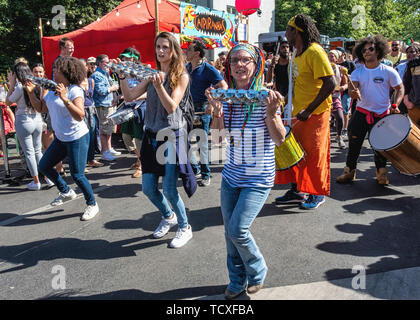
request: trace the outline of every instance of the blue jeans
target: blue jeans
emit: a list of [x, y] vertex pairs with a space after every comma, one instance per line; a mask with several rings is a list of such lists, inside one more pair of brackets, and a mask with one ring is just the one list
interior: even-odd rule
[[235, 188], [230, 185], [224, 178], [221, 187], [221, 209], [224, 223], [227, 254], [227, 264], [230, 281], [228, 289], [234, 292], [242, 292], [246, 287], [247, 283], [250, 285], [256, 285], [260, 284], [264, 281], [267, 271], [266, 263], [256, 243], [249, 230], [250, 227], [262, 208], [269, 194], [271, 188], [257, 187]]
[[[167, 219], [171, 216], [173, 211], [176, 215], [179, 228], [184, 228], [188, 226], [188, 220], [184, 203], [177, 190], [177, 183], [179, 175], [179, 170], [176, 164], [165, 163], [165, 174], [162, 179], [163, 195], [158, 188], [158, 182], [159, 176], [153, 173], [143, 173], [142, 178], [142, 188], [143, 192], [149, 199], [159, 210], [163, 218]], [[169, 207], [168, 200], [172, 207], [173, 210]], [[171, 151], [171, 148], [167, 149]]]
[[[88, 150], [87, 161], [90, 162], [94, 161], [95, 152], [96, 144], [96, 140], [97, 122], [97, 118], [96, 114], [88, 115], [85, 114], [85, 118], [87, 115], [89, 121], [88, 125], [89, 131], [89, 146]], [[93, 122], [93, 127], [92, 125]]]
[[62, 142], [55, 137], [54, 140], [44, 154], [38, 166], [39, 171], [53, 181], [61, 193], [67, 193], [70, 189], [65, 181], [61, 176], [54, 168], [55, 165], [67, 157], [69, 165], [70, 172], [73, 179], [84, 195], [87, 205], [95, 205], [96, 203], [92, 188], [84, 172], [86, 166], [88, 147], [89, 149], [89, 135], [88, 133], [76, 140], [68, 142]]
[[341, 98], [342, 102], [343, 112], [345, 114], [349, 114], [351, 105], [351, 97], [347, 94], [349, 93], [344, 93]]
[[[193, 170], [196, 173], [200, 172], [201, 167], [201, 174], [203, 179], [207, 179], [210, 178], [209, 155], [208, 137], [212, 116], [208, 114], [199, 115], [202, 123], [201, 129], [205, 130], [205, 140], [198, 142], [200, 146], [200, 157], [202, 161], [200, 163], [200, 167], [193, 153], [191, 155], [191, 159], [190, 159]], [[195, 105], [195, 112], [204, 112], [206, 107], [207, 106], [200, 103]]]

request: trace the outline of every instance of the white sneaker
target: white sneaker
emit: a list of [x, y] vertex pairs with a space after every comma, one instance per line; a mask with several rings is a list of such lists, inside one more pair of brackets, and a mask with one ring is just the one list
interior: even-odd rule
[[33, 181], [31, 181], [27, 186], [28, 189], [34, 191], [40, 190], [41, 188], [41, 183], [36, 183]]
[[175, 216], [171, 219], [165, 219], [163, 218], [160, 223], [156, 230], [155, 230], [153, 234], [154, 238], [158, 239], [161, 238], [167, 234], [172, 227], [178, 224], [176, 215], [173, 212], [173, 216]]
[[346, 145], [342, 137], [340, 136], [337, 140], [337, 142], [340, 148], [342, 149], [346, 148]]
[[114, 161], [115, 159], [115, 157], [113, 157], [109, 150], [107, 150], [103, 152], [101, 158], [102, 160], [109, 161]]
[[94, 205], [88, 205], [84, 212], [84, 213], [81, 218], [82, 221], [86, 221], [91, 219], [95, 217], [99, 211], [99, 208], [97, 203]]
[[55, 185], [54, 182], [53, 182], [49, 179], [46, 177], [45, 178], [45, 182], [47, 183], [47, 187], [50, 188], [54, 186]]
[[109, 151], [112, 156], [116, 156], [121, 155], [121, 152], [116, 151], [116, 150], [111, 147], [109, 150]]
[[185, 228], [178, 228], [177, 232], [176, 233], [175, 238], [171, 241], [170, 246], [170, 247], [175, 248], [180, 248], [186, 244], [192, 237], [192, 229], [190, 225], [189, 225]]
[[63, 204], [65, 200], [71, 200], [76, 198], [77, 196], [77, 194], [71, 189], [66, 193], [62, 193], [60, 192], [58, 197], [51, 202], [52, 207], [53, 206], [57, 206]]

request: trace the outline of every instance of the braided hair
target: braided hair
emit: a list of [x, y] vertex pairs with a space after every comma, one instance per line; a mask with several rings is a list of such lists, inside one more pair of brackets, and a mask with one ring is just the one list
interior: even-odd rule
[[295, 16], [295, 25], [300, 28], [304, 31], [302, 32], [298, 30], [302, 38], [303, 46], [303, 51], [304, 51], [313, 43], [320, 43], [320, 34], [315, 24], [312, 19], [308, 16], [302, 13]]

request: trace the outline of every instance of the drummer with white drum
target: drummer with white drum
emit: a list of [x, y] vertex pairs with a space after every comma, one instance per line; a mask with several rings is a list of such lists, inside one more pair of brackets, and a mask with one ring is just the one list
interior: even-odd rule
[[[378, 34], [377, 36], [361, 39], [356, 45], [355, 50], [358, 60], [364, 62], [364, 65], [357, 69], [351, 74], [351, 78], [354, 88], [349, 85], [349, 93], [352, 99], [358, 99], [358, 104], [354, 115], [351, 121], [350, 133], [348, 134], [349, 140], [349, 148], [346, 163], [343, 174], [335, 180], [339, 183], [349, 183], [355, 180], [356, 176], [356, 167], [358, 158], [366, 135], [380, 119], [391, 113], [398, 113], [400, 112], [397, 106], [401, 103], [404, 95], [404, 87], [401, 79], [397, 71], [392, 68], [379, 63], [389, 50], [387, 40]], [[374, 149], [374, 157], [376, 169], [376, 176], [377, 182], [381, 185], [385, 185], [389, 184], [386, 167], [387, 159]], [[391, 88], [395, 89], [394, 98], [392, 105], [389, 97], [389, 93]]]

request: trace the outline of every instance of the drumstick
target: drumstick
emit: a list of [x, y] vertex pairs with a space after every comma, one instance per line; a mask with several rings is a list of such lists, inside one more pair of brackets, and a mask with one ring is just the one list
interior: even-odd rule
[[[347, 68], [343, 67], [342, 69], [342, 73], [346, 76], [348, 80], [350, 85], [351, 85], [353, 91], [357, 90], [357, 88], [356, 88], [351, 80], [349, 74], [348, 76], [348, 72]], [[360, 100], [361, 102], [361, 99]]]

